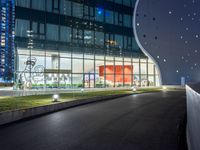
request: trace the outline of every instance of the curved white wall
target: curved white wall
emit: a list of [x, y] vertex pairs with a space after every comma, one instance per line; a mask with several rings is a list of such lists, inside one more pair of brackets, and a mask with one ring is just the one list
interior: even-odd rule
[[[199, 31], [199, 26], [196, 22], [198, 21], [197, 14], [194, 13], [197, 8], [198, 4], [188, 5], [185, 0], [148, 0], [137, 0], [134, 12], [134, 22], [133, 20], [134, 33], [136, 40], [142, 51], [152, 59], [156, 65], [159, 71], [161, 76], [160, 78], [163, 84], [168, 85], [181, 85], [181, 79], [185, 79], [186, 83], [192, 82], [196, 82], [200, 81], [200, 53], [199, 44], [200, 34], [198, 37]], [[187, 12], [184, 7], [186, 5], [188, 10], [195, 10], [192, 12]], [[193, 22], [189, 19], [194, 20]], [[200, 2], [195, 2], [200, 4]], [[188, 18], [188, 13], [190, 13]]]

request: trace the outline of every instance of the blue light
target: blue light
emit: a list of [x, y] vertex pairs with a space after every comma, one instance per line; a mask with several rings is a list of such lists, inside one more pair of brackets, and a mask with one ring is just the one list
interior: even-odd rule
[[105, 15], [107, 16], [105, 17], [107, 17], [111, 16], [110, 15], [109, 11], [108, 13], [107, 11]]
[[100, 15], [103, 14], [103, 9], [101, 8], [97, 8], [97, 12], [99, 16]]

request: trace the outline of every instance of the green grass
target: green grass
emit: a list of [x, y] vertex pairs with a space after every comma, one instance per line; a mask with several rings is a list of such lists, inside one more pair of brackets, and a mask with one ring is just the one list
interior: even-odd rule
[[[52, 102], [52, 94], [50, 95], [36, 95], [30, 96], [12, 97], [0, 97], [0, 112], [14, 110], [23, 109], [41, 106], [54, 104], [56, 103]], [[92, 92], [74, 93], [66, 93], [60, 94], [60, 97], [59, 102], [63, 102], [70, 101], [87, 98], [103, 96], [114, 95], [126, 94], [137, 93], [156, 92], [158, 92], [162, 90], [158, 88], [148, 88], [146, 89], [142, 89], [135, 91], [137, 92], [133, 92], [130, 90], [118, 90], [98, 91]]]

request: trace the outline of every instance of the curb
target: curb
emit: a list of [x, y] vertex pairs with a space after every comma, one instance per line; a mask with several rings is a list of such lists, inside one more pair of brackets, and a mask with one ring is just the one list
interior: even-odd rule
[[18, 121], [25, 119], [29, 119], [30, 118], [35, 117], [62, 110], [69, 108], [78, 106], [91, 103], [104, 101], [107, 100], [111, 100], [113, 99], [128, 96], [133, 94], [122, 94], [120, 95], [114, 95], [98, 97], [93, 98], [83, 99], [72, 101], [59, 103], [43, 106], [18, 110], [3, 112], [0, 113], [0, 126]]

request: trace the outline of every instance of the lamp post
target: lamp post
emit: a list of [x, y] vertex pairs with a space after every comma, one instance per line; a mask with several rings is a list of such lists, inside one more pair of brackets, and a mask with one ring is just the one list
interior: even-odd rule
[[[33, 43], [34, 45], [33, 40], [33, 30], [27, 30], [27, 34], [28, 40], [27, 47], [29, 51], [29, 57], [31, 60], [31, 55], [33, 47]], [[29, 82], [29, 86], [28, 84], [29, 88], [31, 88], [31, 71], [32, 71], [31, 67], [30, 66], [29, 73], [29, 79], [30, 81], [27, 82]]]
[[59, 95], [57, 94], [55, 94], [52, 96], [53, 102], [58, 102], [59, 100]]

